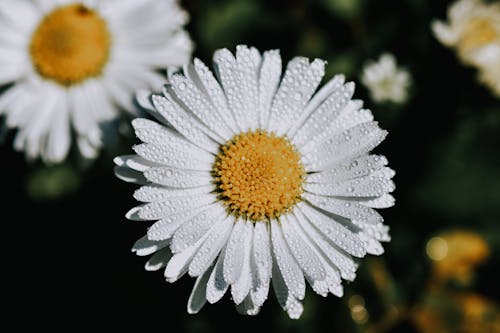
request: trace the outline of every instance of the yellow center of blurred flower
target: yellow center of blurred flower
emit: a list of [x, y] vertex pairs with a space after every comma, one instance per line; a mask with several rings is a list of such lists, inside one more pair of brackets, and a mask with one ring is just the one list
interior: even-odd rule
[[484, 19], [474, 19], [469, 22], [468, 23], [460, 41], [460, 48], [465, 52], [467, 52], [486, 45], [492, 42], [500, 37], [498, 32], [491, 21], [492, 20]]
[[245, 217], [255, 221], [267, 220], [278, 217], [301, 200], [302, 188], [305, 172], [300, 160], [300, 156], [291, 143], [284, 137], [280, 137], [261, 131], [238, 134], [221, 147], [221, 151], [218, 155], [213, 170], [215, 179], [222, 200], [233, 214]]
[[99, 14], [81, 4], [70, 4], [55, 9], [42, 20], [32, 36], [30, 50], [32, 61], [39, 74], [46, 78], [51, 79], [63, 85], [71, 85], [92, 77], [98, 76], [102, 71], [109, 58], [110, 42], [110, 34], [105, 22]]

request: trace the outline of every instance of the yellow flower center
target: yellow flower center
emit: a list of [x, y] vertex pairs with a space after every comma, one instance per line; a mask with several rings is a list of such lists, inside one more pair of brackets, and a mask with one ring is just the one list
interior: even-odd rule
[[474, 19], [469, 22], [468, 23], [463, 35], [460, 40], [460, 48], [465, 52], [473, 50], [491, 43], [500, 37], [498, 32], [491, 21], [485, 18], [480, 19]]
[[213, 168], [214, 177], [222, 200], [234, 215], [248, 218], [254, 221], [260, 221], [278, 217], [301, 200], [303, 182], [305, 175], [304, 168], [300, 160], [300, 156], [291, 143], [284, 137], [276, 137], [273, 133], [269, 134], [263, 131], [257, 131], [238, 134], [221, 147], [221, 151], [218, 155]]
[[43, 77], [53, 80], [63, 85], [71, 85], [99, 75], [108, 61], [110, 46], [110, 35], [105, 22], [94, 10], [88, 8], [81, 4], [70, 4], [55, 9], [43, 19], [33, 34], [30, 45], [31, 58], [36, 69]]

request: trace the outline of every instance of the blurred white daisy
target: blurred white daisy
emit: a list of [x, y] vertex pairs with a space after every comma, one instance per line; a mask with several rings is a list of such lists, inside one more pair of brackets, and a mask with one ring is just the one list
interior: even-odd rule
[[142, 93], [138, 98], [141, 105], [149, 110], [159, 122], [138, 118], [132, 122], [137, 136], [144, 142], [134, 147], [136, 154], [115, 158], [117, 177], [144, 185], [133, 196], [143, 203], [128, 212], [127, 217], [133, 220], [156, 221], [132, 249], [139, 255], [153, 255], [146, 264], [146, 270], [157, 270], [166, 266], [164, 274], [168, 282], [174, 282], [186, 273], [198, 278], [188, 302], [188, 312], [196, 314], [206, 302], [216, 303], [230, 287], [232, 299], [241, 313], [255, 315], [266, 299], [271, 282], [279, 302], [293, 319], [300, 316], [307, 281], [318, 294], [325, 296], [329, 293], [339, 296], [343, 294], [341, 279], [354, 280], [357, 265], [353, 257], [362, 257], [367, 253], [378, 255], [384, 252], [380, 241], [389, 241], [388, 229], [375, 209], [393, 206], [393, 173], [384, 157], [369, 154], [386, 136], [359, 100], [351, 100], [355, 84], [344, 82], [344, 76], [336, 76], [315, 93], [324, 74], [325, 62], [316, 58], [311, 64], [307, 58], [297, 57], [288, 64], [283, 76], [281, 58], [277, 49], [260, 54], [255, 48], [238, 45], [235, 56], [225, 48], [214, 54], [215, 75], [198, 59], [184, 68], [184, 74], [173, 74], [162, 96]]
[[372, 99], [377, 102], [391, 102], [401, 104], [405, 102], [408, 98], [412, 80], [411, 75], [408, 71], [402, 68], [398, 67], [395, 57], [391, 54], [386, 53], [381, 55], [378, 61], [371, 61], [364, 66], [361, 77], [361, 81], [367, 88]]
[[449, 47], [456, 49], [458, 55], [463, 63], [475, 66], [480, 70], [480, 80], [488, 86], [500, 98], [500, 3], [495, 3], [487, 4], [480, 0], [460, 0], [451, 5], [448, 11], [448, 23], [437, 21], [433, 21], [432, 28], [435, 35], [440, 42]]
[[182, 29], [188, 18], [174, 0], [147, 0], [143, 1], [127, 0], [74, 1], [68, 0], [0, 0], [0, 84], [13, 84], [0, 98], [0, 114], [5, 114], [7, 126], [19, 128], [13, 145], [16, 149], [25, 151], [28, 158], [33, 159], [41, 156], [45, 162], [59, 162], [65, 158], [71, 145], [72, 130], [78, 143], [79, 150], [84, 157], [93, 158], [102, 144], [102, 135], [100, 126], [116, 118], [121, 108], [133, 112], [133, 100], [130, 96], [140, 88], [151, 89], [158, 86], [164, 79], [155, 71], [168, 65], [179, 66], [188, 61], [192, 47], [188, 35]]

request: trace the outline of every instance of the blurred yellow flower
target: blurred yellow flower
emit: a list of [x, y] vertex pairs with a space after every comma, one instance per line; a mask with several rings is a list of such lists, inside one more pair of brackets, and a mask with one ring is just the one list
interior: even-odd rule
[[450, 279], [455, 279], [463, 284], [467, 284], [471, 282], [473, 275], [473, 269], [488, 258], [490, 252], [487, 242], [478, 234], [470, 231], [456, 230], [431, 238], [427, 243], [426, 249], [428, 257], [433, 260], [433, 268], [434, 282], [438, 282]]
[[412, 311], [411, 316], [413, 322], [421, 333], [489, 333], [500, 332], [500, 311], [497, 304], [476, 293], [467, 293], [451, 294], [440, 292], [431, 292], [423, 302]]

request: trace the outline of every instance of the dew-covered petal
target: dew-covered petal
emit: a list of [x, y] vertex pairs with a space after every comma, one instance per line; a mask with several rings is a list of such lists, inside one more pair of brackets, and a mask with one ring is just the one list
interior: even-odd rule
[[132, 252], [136, 253], [139, 256], [146, 256], [151, 254], [165, 247], [169, 244], [169, 240], [157, 241], [153, 241], [148, 239], [147, 236], [143, 236], [135, 242], [132, 248]]
[[351, 257], [351, 256], [338, 249], [335, 244], [330, 241], [315, 228], [308, 220], [301, 211], [302, 207], [298, 207], [299, 209], [295, 210], [294, 214], [299, 222], [304, 231], [328, 260], [330, 265], [337, 268], [344, 279], [352, 281], [355, 277], [355, 272], [357, 268], [357, 265]]
[[298, 147], [301, 147], [328, 128], [329, 124], [339, 115], [344, 108], [349, 107], [355, 108], [359, 103], [350, 100], [354, 92], [354, 85], [352, 82], [342, 85], [343, 80], [343, 76], [339, 77], [335, 77], [332, 81], [337, 87], [325, 101], [305, 119], [292, 138], [292, 142]]
[[376, 122], [368, 122], [353, 127], [340, 134], [335, 135], [316, 145], [308, 152], [303, 151], [303, 162], [307, 171], [320, 171], [325, 170], [338, 163], [351, 159], [369, 152], [383, 141], [387, 133], [379, 128]]
[[208, 268], [213, 262], [222, 248], [226, 243], [234, 223], [234, 216], [229, 216], [216, 223], [206, 236], [206, 240], [201, 247], [189, 266], [189, 276], [198, 276]]
[[285, 134], [300, 118], [306, 104], [318, 86], [325, 72], [325, 61], [316, 58], [310, 65], [308, 59], [303, 57], [296, 57], [288, 63], [284, 76], [278, 89], [274, 97], [270, 113], [268, 130], [274, 132], [280, 136]]
[[209, 171], [199, 171], [166, 167], [156, 167], [148, 169], [144, 173], [144, 175], [148, 181], [158, 184], [175, 188], [189, 188], [205, 186], [211, 183], [213, 179]]
[[173, 253], [178, 253], [189, 247], [195, 243], [212, 228], [211, 227], [224, 218], [225, 210], [223, 206], [218, 204], [211, 205], [207, 210], [202, 212], [195, 217], [186, 221], [176, 230], [172, 239], [170, 247]]
[[215, 190], [215, 185], [210, 184], [208, 185], [202, 186], [194, 188], [182, 189], [174, 188], [170, 188], [157, 185], [146, 185], [141, 187], [135, 191], [133, 196], [137, 201], [146, 202], [156, 202], [165, 201], [172, 198], [179, 197], [194, 196], [211, 193]]
[[294, 319], [298, 319], [302, 314], [303, 310], [303, 306], [299, 300], [291, 293], [279, 268], [275, 264], [272, 269], [272, 281], [274, 292], [278, 302], [282, 307], [288, 314], [290, 318]]
[[259, 119], [259, 124], [262, 129], [267, 129], [272, 102], [280, 81], [282, 66], [282, 62], [279, 50], [270, 50], [263, 53], [263, 58], [259, 78], [259, 108], [260, 112]]
[[389, 194], [386, 194], [382, 196], [381, 197], [363, 201], [360, 201], [359, 203], [368, 207], [375, 208], [388, 208], [394, 206], [395, 200], [393, 196]]
[[223, 296], [227, 290], [230, 285], [225, 281], [223, 273], [223, 265], [225, 254], [225, 248], [223, 248], [211, 273], [209, 279], [207, 283], [206, 296], [208, 302], [212, 304], [218, 302]]
[[277, 267], [285, 282], [286, 286], [292, 295], [300, 300], [304, 298], [305, 292], [305, 285], [304, 276], [301, 269], [297, 263], [286, 243], [280, 226], [276, 220], [271, 220], [271, 240], [273, 251], [273, 260]]
[[321, 196], [305, 192], [303, 198], [315, 206], [333, 214], [350, 219], [355, 219], [370, 223], [379, 223], [383, 221], [382, 216], [373, 209], [358, 203], [359, 202], [342, 200], [330, 197]]
[[319, 195], [328, 196], [351, 197], [378, 197], [384, 195], [385, 193], [392, 192], [395, 188], [394, 182], [390, 178], [395, 174], [390, 168], [384, 168], [371, 173], [370, 175], [348, 180], [334, 184], [314, 183], [312, 184], [308, 183], [304, 184], [304, 189], [305, 191]]
[[267, 223], [256, 223], [254, 229], [253, 245], [252, 250], [253, 259], [255, 263], [258, 276], [261, 281], [268, 280], [271, 276], [272, 263], [271, 250], [269, 230], [268, 229], [269, 227]]
[[151, 256], [145, 265], [145, 270], [148, 271], [156, 271], [166, 266], [166, 265], [171, 258], [172, 254], [169, 248], [165, 246], [165, 248], [159, 250]]
[[167, 239], [171, 238], [174, 233], [181, 225], [207, 210], [213, 209], [213, 205], [210, 204], [186, 211], [181, 211], [176, 214], [172, 214], [165, 217], [153, 224], [148, 230], [148, 238], [152, 240], [160, 240]]
[[185, 274], [188, 270], [189, 265], [192, 261], [194, 257], [205, 240], [207, 236], [206, 236], [201, 239], [194, 245], [188, 248], [181, 252], [176, 254], [171, 258], [166, 267], [164, 274], [166, 281], [172, 283], [176, 281]]
[[229, 108], [227, 100], [223, 90], [219, 83], [215, 78], [212, 72], [202, 61], [197, 58], [195, 58], [193, 62], [194, 64], [194, 69], [196, 73], [201, 85], [203, 85], [207, 97], [212, 103], [219, 114], [223, 120], [234, 133], [238, 132], [236, 124], [233, 113]]
[[363, 257], [366, 253], [364, 249], [361, 245], [361, 241], [357, 235], [341, 224], [310, 206], [306, 204], [301, 203], [299, 209], [305, 216], [324, 236], [341, 249], [352, 255], [359, 257]]
[[214, 156], [208, 156], [200, 155], [196, 150], [192, 150], [189, 146], [182, 147], [178, 147], [174, 145], [160, 145], [143, 143], [135, 146], [133, 148], [136, 153], [147, 160], [175, 168], [193, 170], [210, 171], [215, 160]]
[[[233, 113], [239, 130], [244, 132], [249, 130], [251, 128], [251, 124], [247, 117], [247, 110], [243, 102], [245, 99], [245, 92], [241, 85], [240, 79], [240, 75], [237, 62], [232, 53], [227, 49], [220, 49], [215, 52], [213, 57], [215, 73], [221, 83], [227, 98], [229, 106]], [[252, 112], [256, 112], [256, 110], [252, 110]]]
[[200, 127], [200, 126], [193, 117], [187, 113], [178, 105], [165, 97], [157, 95], [153, 95], [152, 100], [156, 110], [160, 113], [162, 117], [182, 135], [188, 140], [197, 146], [206, 150], [217, 155], [219, 145], [208, 136]]
[[242, 259], [241, 257], [243, 263], [241, 271], [238, 278], [232, 286], [231, 291], [232, 298], [235, 304], [240, 304], [245, 298], [248, 294], [250, 290], [252, 283], [252, 274], [250, 265], [251, 251], [253, 239], [253, 222], [249, 221], [245, 227], [245, 234], [243, 242], [244, 244], [244, 249]]
[[138, 213], [139, 217], [146, 220], [153, 220], [160, 219], [166, 216], [178, 213], [183, 211], [186, 212], [206, 205], [216, 201], [215, 195], [211, 194], [203, 194], [198, 196], [188, 197], [176, 197], [160, 202], [154, 202], [144, 205]]
[[199, 312], [202, 308], [206, 302], [206, 287], [210, 274], [210, 270], [207, 270], [204, 274], [200, 275], [196, 280], [195, 284], [188, 300], [187, 307], [187, 312], [190, 314], [195, 314]]
[[388, 161], [384, 156], [376, 155], [364, 155], [351, 161], [337, 165], [329, 170], [308, 174], [306, 181], [308, 183], [313, 183], [334, 184], [342, 181], [349, 180], [365, 176], [387, 165]]
[[236, 306], [238, 313], [248, 315], [254, 316], [258, 314], [260, 310], [260, 306], [258, 306], [254, 304], [250, 296], [247, 296], [241, 303]]
[[233, 284], [240, 276], [243, 265], [245, 242], [245, 238], [250, 232], [251, 222], [247, 222], [241, 218], [238, 218], [232, 230], [226, 249], [223, 268], [224, 279], [229, 284]]
[[192, 113], [211, 131], [224, 141], [226, 141], [232, 137], [232, 132], [210, 102], [206, 99], [204, 94], [189, 80], [184, 76], [179, 74], [175, 74], [170, 77], [171, 86], [175, 94]]
[[307, 243], [295, 227], [297, 221], [292, 217], [291, 217], [285, 216], [280, 217], [280, 221], [282, 221], [281, 226], [285, 240], [294, 257], [306, 276], [313, 280], [323, 280], [325, 277], [325, 272], [317, 256], [311, 248], [307, 244]]

